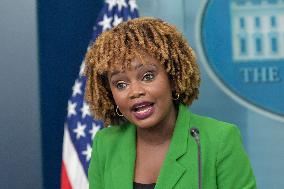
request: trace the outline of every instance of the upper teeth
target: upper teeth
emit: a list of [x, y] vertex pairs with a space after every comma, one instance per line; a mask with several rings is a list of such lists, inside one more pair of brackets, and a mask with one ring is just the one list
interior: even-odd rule
[[144, 105], [139, 105], [135, 107], [134, 108], [135, 111], [139, 111], [138, 110], [146, 107], [150, 105], [148, 104]]

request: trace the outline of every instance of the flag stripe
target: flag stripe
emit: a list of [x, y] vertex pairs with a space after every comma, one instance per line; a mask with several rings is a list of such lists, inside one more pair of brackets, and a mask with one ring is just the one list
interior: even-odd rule
[[67, 175], [66, 167], [65, 166], [64, 161], [62, 161], [62, 165], [61, 170], [62, 171], [61, 174], [61, 188], [68, 189], [72, 189], [72, 187], [70, 183], [69, 179]]
[[64, 130], [64, 134], [63, 151], [63, 160], [65, 167], [66, 170], [66, 174], [70, 183], [71, 183], [73, 189], [87, 189], [88, 187], [88, 181], [86, 176], [81, 176], [84, 175], [85, 175], [84, 170], [81, 164], [76, 151], [70, 137], [70, 135], [68, 130], [65, 126]]

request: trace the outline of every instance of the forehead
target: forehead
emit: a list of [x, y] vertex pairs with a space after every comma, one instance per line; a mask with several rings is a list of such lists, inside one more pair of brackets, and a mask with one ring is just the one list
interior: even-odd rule
[[146, 68], [150, 67], [163, 68], [163, 65], [155, 58], [147, 54], [143, 54], [145, 55], [139, 55], [135, 56], [132, 60], [124, 61], [122, 64], [118, 65], [114, 65], [110, 67], [107, 73], [113, 75], [117, 73], [125, 72], [125, 70], [137, 70], [141, 68]]

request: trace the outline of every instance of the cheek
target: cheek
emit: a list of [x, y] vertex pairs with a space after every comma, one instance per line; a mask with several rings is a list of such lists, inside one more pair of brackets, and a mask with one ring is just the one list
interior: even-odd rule
[[117, 95], [117, 93], [113, 93], [113, 98], [116, 104], [119, 105], [120, 100], [121, 101], [119, 97], [121, 96]]
[[156, 89], [161, 93], [164, 93], [165, 96], [166, 94], [171, 96], [172, 92], [172, 87], [170, 82], [168, 78], [166, 77], [168, 76], [165, 76], [163, 77], [158, 81]]
[[118, 103], [116, 102], [120, 99], [118, 99], [119, 96], [115, 90], [111, 87], [110, 90], [111, 88], [110, 92], [111, 90], [111, 94], [116, 104]]
[[123, 105], [127, 104], [124, 102], [126, 102], [125, 98], [125, 94], [122, 92], [118, 92], [114, 90], [112, 90], [112, 95], [114, 100], [117, 106], [118, 105], [119, 107], [123, 107]]
[[159, 99], [166, 100], [171, 99], [172, 93], [172, 91], [169, 85], [164, 81], [162, 82], [160, 82], [151, 89], [152, 92], [151, 92], [153, 96], [154, 96]]

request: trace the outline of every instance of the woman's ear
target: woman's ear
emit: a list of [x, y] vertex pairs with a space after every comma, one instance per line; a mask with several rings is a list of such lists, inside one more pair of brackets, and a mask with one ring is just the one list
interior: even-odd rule
[[172, 93], [176, 93], [175, 92], [177, 89], [176, 82], [175, 84], [174, 80], [170, 77], [169, 76], [170, 82]]
[[168, 73], [168, 76], [169, 80], [172, 93], [172, 94], [176, 93], [176, 92], [178, 89], [177, 85], [173, 76]]

